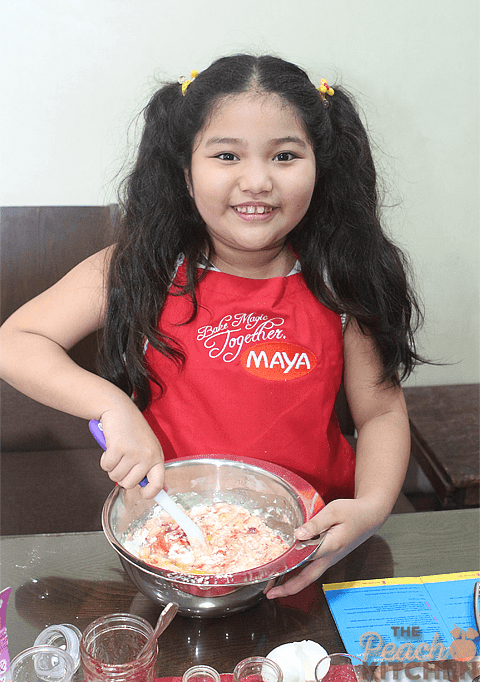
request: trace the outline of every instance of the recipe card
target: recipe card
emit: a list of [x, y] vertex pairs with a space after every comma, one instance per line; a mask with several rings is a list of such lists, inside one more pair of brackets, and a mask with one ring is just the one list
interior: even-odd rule
[[473, 604], [474, 584], [480, 580], [480, 571], [407, 578], [391, 578], [343, 583], [323, 584], [324, 593], [347, 652], [370, 663], [382, 661], [403, 663], [446, 660], [469, 661], [480, 653], [480, 639], [475, 622]]

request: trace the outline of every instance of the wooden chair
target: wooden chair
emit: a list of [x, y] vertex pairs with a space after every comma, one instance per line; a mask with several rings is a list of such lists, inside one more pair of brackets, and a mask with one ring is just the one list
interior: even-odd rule
[[[90, 436], [87, 422], [38, 404], [3, 382], [1, 386], [1, 429], [2, 433], [0, 530], [3, 535], [100, 530], [102, 505], [114, 484], [97, 464], [101, 451]], [[10, 207], [1, 209], [1, 322], [24, 303], [53, 284], [80, 261], [111, 243], [114, 207]], [[97, 335], [91, 335], [72, 349], [71, 356], [82, 366], [94, 372], [97, 347]]]

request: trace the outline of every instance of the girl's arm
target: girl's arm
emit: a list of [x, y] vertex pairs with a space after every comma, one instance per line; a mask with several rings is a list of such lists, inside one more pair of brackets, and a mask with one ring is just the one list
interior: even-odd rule
[[101, 466], [108, 472], [111, 479], [131, 489], [147, 474], [151, 484], [141, 490], [145, 497], [152, 498], [163, 486], [163, 454], [159, 443], [142, 415], [129, 397], [112, 383], [78, 366], [68, 355], [68, 351], [81, 339], [102, 327], [105, 305], [105, 278], [109, 253], [107, 249], [83, 261], [56, 284], [17, 310], [0, 329], [1, 358], [0, 365], [0, 376], [20, 391], [44, 404], [82, 418], [102, 420], [108, 448], [101, 459]]
[[362, 334], [354, 321], [350, 321], [345, 331], [344, 342], [345, 365], [344, 384], [349, 405], [358, 434], [356, 454], [355, 487], [355, 499], [335, 499], [294, 533], [298, 539], [308, 539], [325, 530], [327, 534], [313, 561], [298, 575], [266, 593], [269, 599], [297, 593], [320, 576], [328, 568], [340, 560], [377, 531], [387, 519], [398, 497], [405, 477], [410, 451], [410, 435], [408, 417], [402, 390], [393, 386], [379, 385], [380, 365], [373, 343], [369, 337]]

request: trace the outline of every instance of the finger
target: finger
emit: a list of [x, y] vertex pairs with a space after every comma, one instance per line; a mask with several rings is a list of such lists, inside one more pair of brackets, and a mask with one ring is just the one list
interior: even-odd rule
[[[103, 453], [100, 459], [100, 465], [103, 470], [109, 473], [113, 472], [123, 461], [125, 465], [126, 461], [122, 452], [118, 450], [113, 447], [109, 447]], [[125, 468], [122, 475], [126, 475], [129, 469]], [[122, 471], [120, 468], [118, 472]]]
[[136, 487], [144, 477], [144, 468], [139, 464], [130, 467], [130, 468], [122, 463], [109, 473], [110, 478], [118, 483], [118, 484], [127, 489], [132, 489]]
[[118, 456], [114, 456], [112, 452], [107, 450], [103, 454], [100, 460], [100, 465], [103, 470], [107, 472], [109, 476], [113, 481], [118, 482], [128, 475], [131, 469], [131, 465], [129, 465], [127, 459]]
[[150, 469], [147, 474], [148, 482], [147, 486], [142, 487], [141, 494], [144, 499], [152, 499], [164, 488], [164, 465], [160, 463]]
[[338, 527], [335, 527], [325, 534], [324, 540], [310, 560], [311, 562], [296, 576], [283, 584], [276, 587], [268, 592], [268, 598], [273, 598], [295, 594], [317, 579], [328, 568], [339, 560], [344, 554], [348, 553], [348, 548], [341, 552], [342, 546], [341, 538], [336, 537]]
[[271, 578], [267, 583], [263, 591], [264, 594], [266, 594], [272, 589], [275, 584], [276, 580], [276, 578]]
[[107, 451], [104, 451], [100, 459], [100, 464], [101, 468], [105, 471], [108, 472], [112, 469], [114, 465], [113, 460], [110, 459], [110, 453], [107, 454]]
[[325, 532], [323, 538], [314, 554], [310, 557], [310, 561], [316, 561], [323, 558], [328, 558], [329, 565], [335, 563], [357, 546], [361, 542], [360, 538], [356, 544], [352, 544], [352, 539], [346, 530], [344, 524], [338, 523]]
[[325, 531], [319, 534], [308, 540], [298, 542], [304, 544], [302, 545], [310, 547], [313, 553], [309, 556], [307, 560], [311, 561], [315, 560], [328, 553], [328, 544], [326, 552], [323, 547], [326, 538], [327, 538], [329, 531]]
[[320, 533], [324, 532], [329, 529], [338, 522], [338, 513], [336, 513], [335, 507], [330, 503], [319, 512], [311, 519], [294, 531], [295, 537], [300, 540], [309, 539]]
[[300, 573], [283, 584], [275, 587], [268, 591], [266, 594], [267, 599], [271, 599], [288, 596], [298, 593], [310, 584], [318, 579], [329, 566], [331, 562], [327, 558], [323, 558], [310, 564]]

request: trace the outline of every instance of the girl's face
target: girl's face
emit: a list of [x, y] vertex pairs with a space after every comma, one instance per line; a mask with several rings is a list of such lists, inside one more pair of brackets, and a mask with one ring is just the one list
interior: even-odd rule
[[282, 250], [288, 234], [300, 221], [308, 209], [315, 183], [315, 160], [313, 151], [304, 128], [294, 110], [277, 96], [246, 93], [226, 98], [218, 107], [195, 141], [190, 173], [186, 174], [192, 196], [213, 242], [216, 256], [223, 260], [241, 262], [264, 251], [273, 257]]

